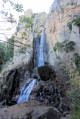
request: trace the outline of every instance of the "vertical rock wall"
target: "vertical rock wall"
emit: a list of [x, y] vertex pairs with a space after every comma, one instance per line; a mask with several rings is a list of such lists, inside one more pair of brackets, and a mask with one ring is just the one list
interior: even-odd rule
[[[70, 31], [68, 26], [67, 23], [77, 18], [80, 18], [80, 1], [78, 0], [55, 0], [53, 5], [51, 7], [48, 17], [45, 27], [46, 29], [47, 38], [48, 50], [48, 61], [51, 65], [58, 66], [58, 64], [63, 62], [64, 63], [68, 65], [68, 66], [72, 66], [73, 65], [71, 60], [73, 56], [73, 54], [77, 52], [78, 53], [80, 54], [80, 27], [79, 27], [73, 23], [72, 26], [72, 30]], [[75, 50], [67, 53], [63, 50], [54, 52], [53, 48], [57, 42], [62, 42], [66, 40], [73, 41], [75, 42]]]

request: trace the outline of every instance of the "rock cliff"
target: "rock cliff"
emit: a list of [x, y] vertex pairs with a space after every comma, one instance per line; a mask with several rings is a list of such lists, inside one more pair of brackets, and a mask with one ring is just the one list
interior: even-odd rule
[[[55, 0], [50, 9], [50, 10], [47, 21], [46, 22], [46, 26], [45, 24], [47, 38], [48, 50], [48, 60], [51, 65], [58, 66], [58, 64], [63, 62], [64, 63], [68, 65], [69, 66], [75, 65], [74, 64], [73, 62], [72, 64], [73, 55], [76, 53], [80, 54], [80, 26], [80, 22], [79, 23], [78, 25], [76, 22], [78, 20], [80, 21], [80, 5], [80, 1], [78, 0]], [[61, 43], [65, 41], [68, 42], [73, 41], [75, 43], [74, 50], [75, 51], [71, 51], [67, 52], [65, 50], [61, 49], [59, 49], [55, 51], [52, 49], [55, 47], [56, 43]], [[70, 26], [71, 24], [71, 28], [70, 30]]]
[[31, 9], [30, 9], [26, 11], [25, 10], [24, 15], [20, 16], [17, 28], [16, 27], [16, 31], [14, 35], [15, 38], [14, 43], [14, 55], [12, 59], [5, 64], [7, 65], [4, 65], [3, 69], [0, 75], [1, 80], [0, 83], [1, 84], [6, 81], [6, 77], [11, 70], [16, 68], [23, 67], [27, 64], [29, 64], [30, 61], [33, 66], [33, 61], [32, 63], [33, 57], [33, 40], [37, 38], [40, 34], [41, 36], [42, 27], [43, 27], [45, 23], [47, 18], [47, 14], [43, 12], [44, 13], [33, 13]]

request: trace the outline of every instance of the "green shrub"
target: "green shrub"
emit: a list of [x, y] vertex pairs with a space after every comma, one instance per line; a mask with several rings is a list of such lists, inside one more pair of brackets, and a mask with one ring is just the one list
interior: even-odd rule
[[28, 49], [26, 47], [22, 47], [19, 49], [19, 53], [26, 53], [26, 49]]
[[31, 26], [31, 24], [27, 24], [26, 26], [25, 24], [25, 28], [30, 28]]
[[59, 42], [58, 41], [55, 45], [54, 49], [53, 47], [54, 51], [59, 50], [63, 47], [63, 44]]
[[20, 27], [18, 25], [16, 28], [17, 33], [19, 31]]
[[60, 60], [60, 57], [58, 56], [56, 56], [56, 59]]
[[27, 23], [32, 24], [33, 20], [32, 18], [28, 17], [27, 18]]
[[78, 71], [80, 72], [80, 57], [78, 53], [75, 53], [73, 57], [73, 62], [74, 62], [76, 66]]
[[33, 32], [33, 29], [31, 29], [31, 32]]
[[72, 24], [74, 21], [74, 24], [80, 27], [80, 18], [77, 18], [73, 20], [72, 21], [67, 23], [68, 26], [71, 31], [72, 29]]
[[75, 50], [74, 49], [74, 45], [75, 45], [74, 41], [69, 41], [69, 43], [68, 41], [64, 47], [64, 50], [67, 52]]
[[25, 16], [23, 17], [20, 18], [20, 23], [27, 22], [27, 18]]
[[71, 89], [70, 87], [71, 90], [68, 91], [69, 93], [70, 98], [72, 103], [71, 104], [71, 119], [80, 119], [80, 75], [79, 71], [75, 70], [76, 69], [71, 69], [63, 64], [61, 64], [60, 67], [63, 68], [61, 67], [66, 68], [64, 69], [68, 72], [69, 78], [70, 80], [66, 82], [66, 83], [70, 85]]
[[77, 70], [71, 69], [69, 70], [70, 80], [71, 88], [70, 95], [72, 102], [72, 106], [71, 115], [71, 119], [80, 119], [80, 74]]
[[70, 41], [66, 40], [62, 42], [58, 42], [56, 43], [54, 49], [53, 47], [54, 51], [63, 49], [63, 50], [67, 52], [75, 50], [74, 49], [74, 45], [75, 45], [74, 41]]
[[32, 26], [33, 24], [33, 19], [29, 17], [24, 17], [26, 16], [22, 17], [21, 16], [20, 21], [21, 23], [25, 22]]
[[7, 44], [4, 42], [0, 43], [0, 72], [1, 72], [3, 65], [7, 63], [6, 62], [10, 60], [10, 58], [14, 57], [13, 56], [14, 50], [14, 38], [16, 37], [12, 36], [8, 41], [9, 43], [10, 41], [13, 45], [7, 43]]
[[25, 32], [23, 32], [23, 35], [26, 36], [28, 34]]
[[72, 30], [72, 22], [68, 22], [67, 25], [68, 26], [70, 31]]

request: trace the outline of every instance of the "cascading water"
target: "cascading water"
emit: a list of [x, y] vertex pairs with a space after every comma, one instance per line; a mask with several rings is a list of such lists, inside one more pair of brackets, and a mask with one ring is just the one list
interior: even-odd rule
[[44, 66], [44, 57], [43, 53], [44, 41], [44, 29], [43, 27], [42, 31], [40, 43], [39, 50], [39, 56], [38, 67], [43, 66]]
[[[36, 47], [38, 47], [39, 44], [39, 49], [37, 53], [39, 55], [35, 57], [37, 58], [36, 59], [38, 60], [38, 64], [37, 65], [38, 67], [43, 66], [44, 66], [45, 59], [46, 59], [44, 55], [45, 54], [47, 53], [45, 52], [46, 46], [46, 41], [45, 36], [44, 29], [43, 27], [40, 41], [40, 45], [39, 42], [39, 38], [36, 43]], [[20, 96], [17, 102], [18, 103], [24, 102], [28, 100], [31, 92], [36, 82], [36, 79], [32, 78], [34, 79], [29, 78], [26, 83], [22, 88], [20, 92]], [[36, 48], [35, 50], [37, 50]]]
[[33, 79], [29, 78], [26, 83], [22, 88], [20, 94], [20, 96], [17, 102], [17, 103], [21, 103], [27, 101], [29, 98], [31, 92], [35, 83], [36, 83], [36, 79]]

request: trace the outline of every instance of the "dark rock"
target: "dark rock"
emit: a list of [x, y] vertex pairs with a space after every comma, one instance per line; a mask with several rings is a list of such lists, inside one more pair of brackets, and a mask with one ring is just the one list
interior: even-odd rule
[[6, 78], [6, 82], [2, 87], [0, 97], [0, 101], [4, 100], [5, 99], [7, 103], [8, 106], [8, 104], [11, 105], [16, 104], [16, 101], [11, 101], [14, 94], [15, 96], [17, 94], [19, 89], [17, 88], [19, 88], [19, 84], [20, 80], [24, 75], [24, 70], [19, 68], [20, 69], [15, 69], [11, 70], [7, 77]]
[[[43, 79], [44, 81], [48, 80], [53, 77], [55, 79], [56, 76], [55, 71], [52, 71], [54, 70], [47, 65], [39, 67], [38, 68], [38, 72], [42, 81]], [[53, 75], [52, 76], [52, 74], [53, 74]]]
[[4, 100], [0, 102], [0, 108], [2, 108], [4, 104], [5, 106], [6, 104], [6, 100]]
[[6, 101], [6, 105], [11, 106], [16, 104], [17, 102], [18, 101], [10, 100], [12, 101], [8, 100]]
[[36, 118], [33, 119], [60, 119], [60, 113], [57, 111], [53, 109], [51, 110], [50, 110], [47, 112], [43, 114]]
[[61, 103], [59, 105], [58, 110], [61, 112], [69, 112], [70, 110], [70, 105], [68, 103], [68, 98], [65, 102], [64, 99], [61, 99]]

